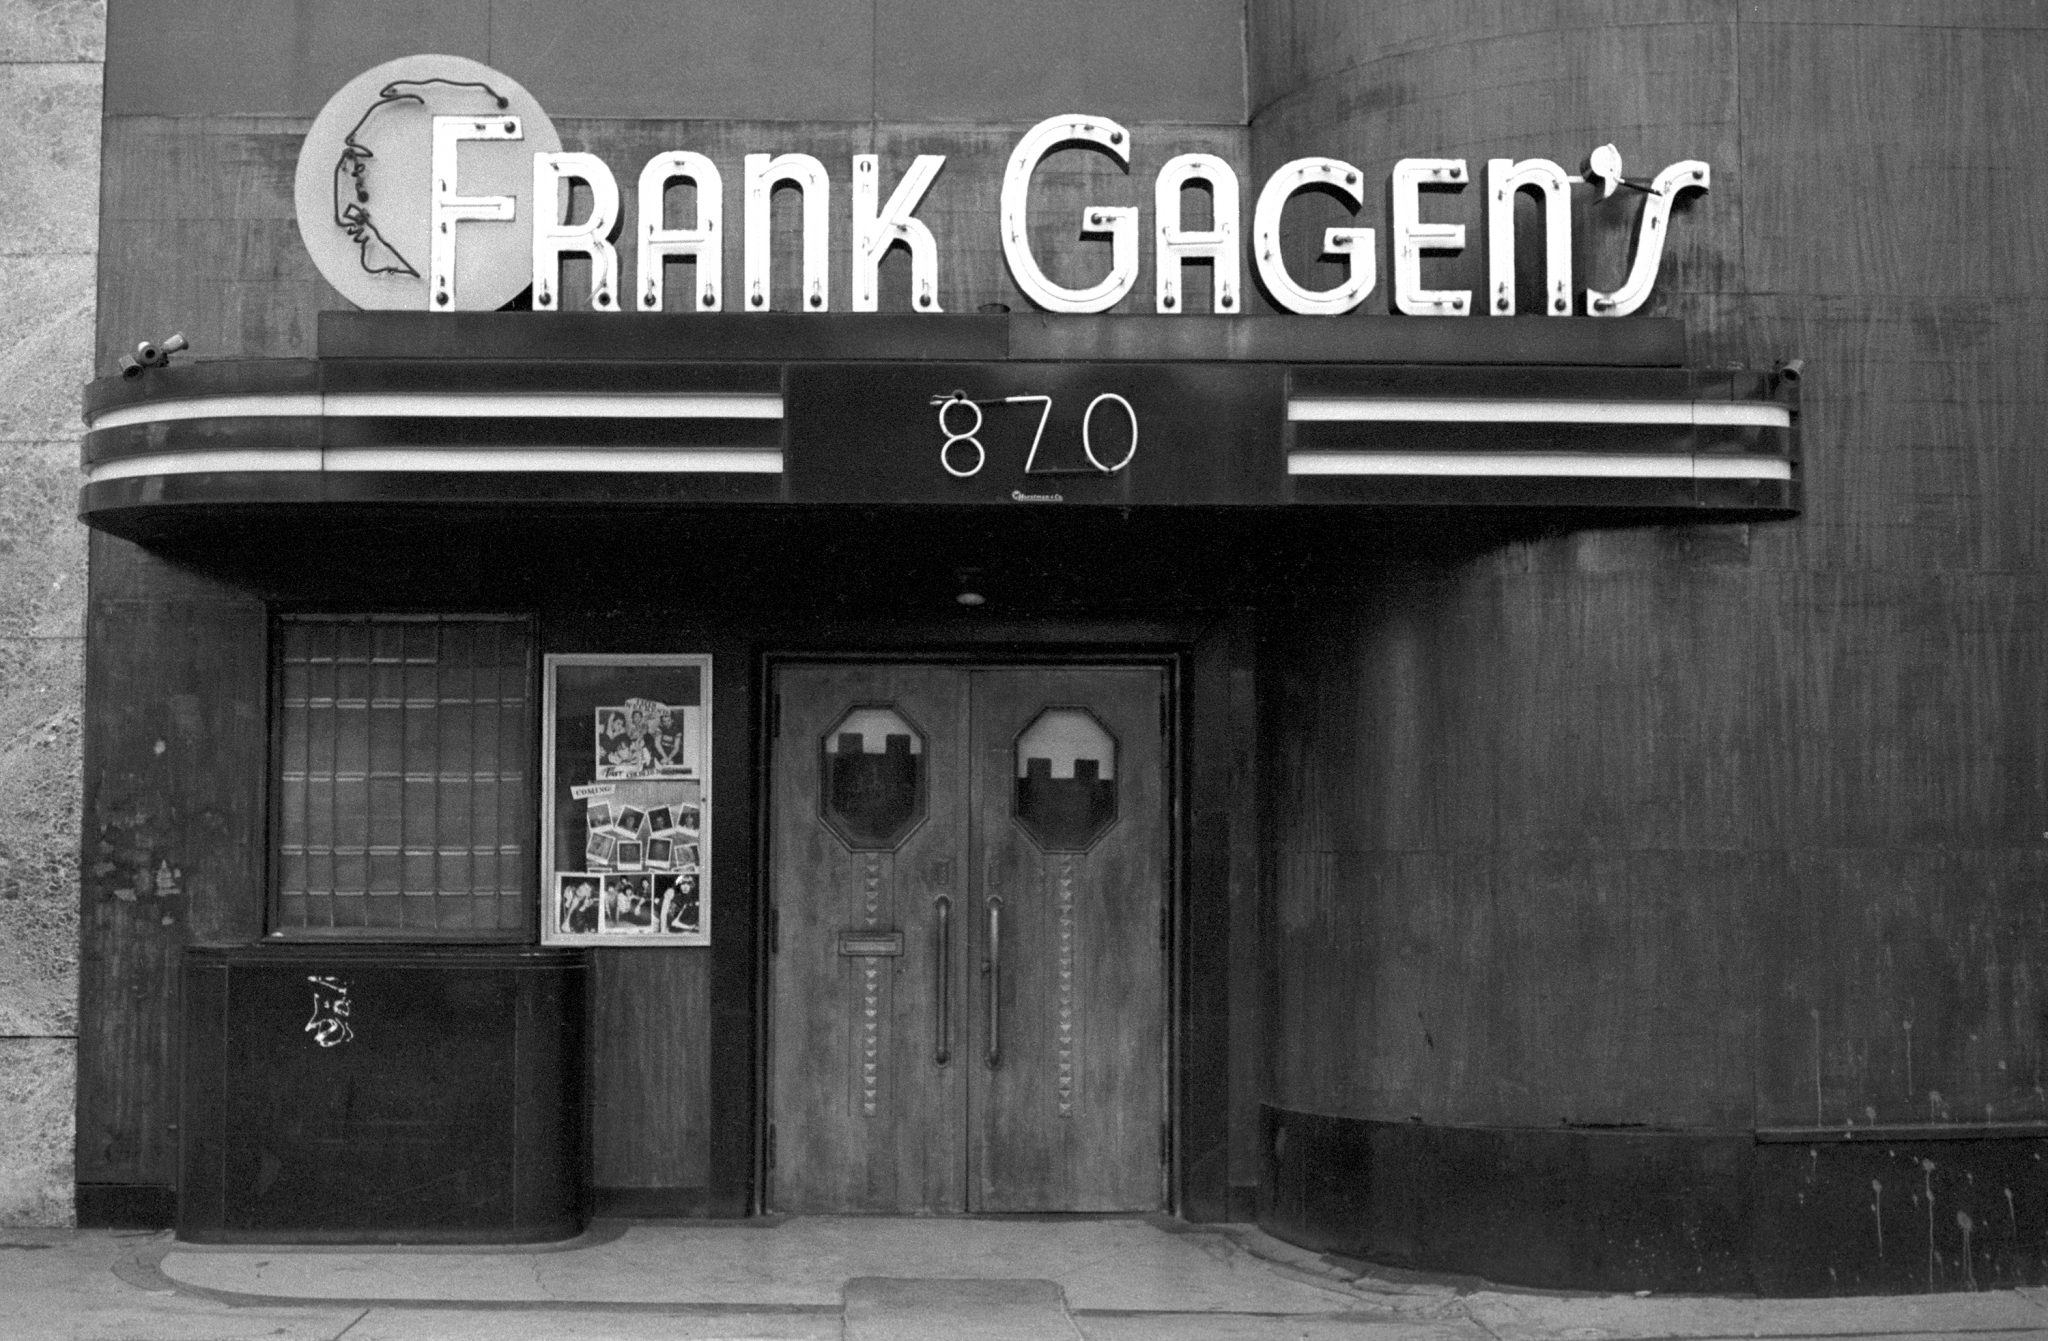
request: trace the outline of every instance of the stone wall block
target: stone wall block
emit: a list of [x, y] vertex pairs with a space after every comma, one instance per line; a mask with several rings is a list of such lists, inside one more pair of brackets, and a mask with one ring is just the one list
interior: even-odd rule
[[[80, 744], [81, 643], [75, 639], [0, 639], [0, 1036], [71, 1035], [77, 1027], [78, 863]], [[0, 1147], [11, 1138], [11, 1129], [0, 1123]], [[8, 1084], [5, 1063], [0, 1061], [0, 1090]]]
[[76, 440], [83, 430], [80, 414], [80, 383], [91, 372], [94, 300], [94, 257], [88, 253], [26, 256], [0, 256], [0, 308], [7, 316], [0, 328], [0, 385], [8, 389], [0, 401], [0, 442]]
[[104, 54], [105, 0], [11, 0], [0, 8], [0, 62], [99, 62]]
[[75, 1042], [68, 1038], [0, 1038], [0, 1131], [7, 1135], [0, 1142], [0, 1226], [42, 1226], [70, 1224], [72, 1214]]
[[0, 215], [0, 254], [91, 253], [95, 248], [102, 76], [98, 66], [65, 64], [0, 64], [0, 124], [8, 128], [5, 151], [0, 153], [0, 197], [8, 206]]
[[0, 638], [76, 638], [82, 635], [86, 566], [86, 528], [75, 519], [76, 491], [80, 482], [75, 441], [11, 442], [0, 437]]

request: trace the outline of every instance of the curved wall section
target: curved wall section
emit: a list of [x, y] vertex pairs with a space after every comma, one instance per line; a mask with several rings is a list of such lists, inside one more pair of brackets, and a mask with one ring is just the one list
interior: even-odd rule
[[[1403, 156], [1555, 158], [1570, 170], [1597, 144], [1616, 143], [1632, 177], [1688, 157], [1712, 164], [1713, 190], [1679, 208], [1649, 311], [1686, 321], [1696, 364], [1805, 359], [1801, 420], [1808, 515], [1787, 523], [1523, 533], [1503, 544], [1447, 527], [1440, 551], [1397, 568], [1328, 561], [1267, 624], [1264, 722], [1270, 792], [1269, 1045], [1261, 1220], [1282, 1236], [1373, 1258], [1551, 1286], [1819, 1293], [1956, 1289], [2039, 1280], [2048, 1191], [2020, 1176], [2048, 1133], [2041, 1069], [2048, 916], [2030, 894], [2048, 873], [2036, 812], [2048, 778], [2039, 462], [2029, 431], [2048, 404], [2021, 351], [2048, 336], [2048, 257], [2010, 212], [2048, 189], [2001, 148], [2040, 139], [2048, 113], [2000, 94], [2048, 57], [2037, 12], [1984, 9], [1979, 28], [1910, 4], [1851, 26], [1784, 4], [1359, 6], [1275, 0], [1251, 8], [1254, 174], [1304, 154], [1340, 153], [1377, 181]], [[1466, 255], [1425, 265], [1432, 287], [1482, 287], [1486, 240], [1478, 189], [1426, 196], [1425, 217], [1468, 225]], [[1575, 219], [1576, 287], [1616, 281], [1633, 209]]]

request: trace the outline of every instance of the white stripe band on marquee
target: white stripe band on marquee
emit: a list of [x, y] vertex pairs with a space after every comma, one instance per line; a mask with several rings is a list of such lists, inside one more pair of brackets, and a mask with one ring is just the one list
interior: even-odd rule
[[1747, 479], [1790, 480], [1791, 463], [1783, 458], [1756, 456], [1714, 456], [1683, 453], [1652, 455], [1540, 452], [1515, 453], [1359, 451], [1290, 452], [1287, 473], [1298, 476], [1412, 476]]
[[[1698, 400], [1674, 401], [1508, 398], [1301, 397], [1288, 401], [1288, 420], [1298, 423], [1366, 423], [1660, 425], [1715, 428], [1790, 429], [1791, 411], [1782, 405]], [[1417, 452], [1334, 449], [1290, 451], [1288, 458], [1289, 475], [1732, 479], [1790, 480], [1792, 463], [1779, 456], [1680, 453], [1648, 454], [1573, 452]]]
[[1630, 401], [1620, 400], [1303, 397], [1289, 400], [1288, 419], [1297, 422], [1553, 423], [1671, 425], [1722, 427], [1790, 428], [1790, 410], [1782, 405], [1717, 401]]
[[87, 471], [87, 482], [92, 483], [143, 476], [244, 472], [281, 473], [319, 472], [322, 468], [322, 452], [317, 449], [230, 449], [127, 457], [99, 464]]
[[686, 419], [778, 419], [784, 417], [780, 393], [717, 392], [605, 393], [547, 392], [427, 393], [341, 392], [227, 395], [148, 403], [112, 408], [87, 421], [91, 429], [110, 429], [137, 424], [208, 418], [287, 417]]
[[505, 473], [673, 474], [690, 473], [782, 473], [783, 453], [774, 449], [722, 448], [636, 448], [534, 447], [506, 449], [408, 449], [352, 448], [271, 451], [259, 450], [220, 450], [127, 457], [104, 463], [88, 471], [88, 484], [135, 477], [236, 472], [287, 473], [434, 473], [500, 472]]
[[[782, 396], [773, 392], [579, 393], [575, 392], [437, 393], [340, 392], [225, 395], [115, 407], [88, 420], [92, 430], [197, 419], [296, 418], [606, 419], [771, 420], [783, 418]], [[237, 449], [139, 455], [104, 462], [88, 470], [88, 483], [139, 477], [234, 472], [297, 473], [315, 472], [712, 473], [779, 474], [784, 458], [778, 449], [737, 447], [528, 447], [508, 448], [419, 448]]]

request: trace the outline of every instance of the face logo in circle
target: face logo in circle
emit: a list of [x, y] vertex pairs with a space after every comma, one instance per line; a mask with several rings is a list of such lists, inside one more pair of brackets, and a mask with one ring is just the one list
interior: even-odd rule
[[[528, 288], [531, 275], [533, 154], [560, 152], [560, 140], [550, 119], [524, 87], [499, 71], [463, 57], [417, 54], [380, 65], [354, 78], [326, 103], [302, 144], [295, 177], [295, 207], [302, 239], [323, 278], [359, 308], [394, 310], [497, 310]], [[460, 246], [434, 246], [435, 123], [436, 118], [464, 118], [463, 135], [455, 143], [455, 180], [441, 183], [440, 195], [476, 202], [500, 196], [512, 200], [511, 219], [472, 218], [444, 219], [445, 228], [461, 230]], [[448, 278], [453, 301], [432, 300], [430, 257], [454, 257]]]
[[380, 90], [379, 98], [344, 138], [344, 148], [336, 164], [334, 176], [334, 220], [359, 246], [362, 268], [372, 275], [401, 274], [417, 277], [420, 272], [379, 232], [369, 207], [368, 168], [376, 154], [361, 139], [368, 124], [380, 109], [408, 102], [425, 105], [424, 91], [439, 86], [450, 88], [474, 88], [487, 95], [501, 112], [508, 107], [508, 100], [482, 81], [467, 83], [440, 79], [429, 81], [397, 80]]

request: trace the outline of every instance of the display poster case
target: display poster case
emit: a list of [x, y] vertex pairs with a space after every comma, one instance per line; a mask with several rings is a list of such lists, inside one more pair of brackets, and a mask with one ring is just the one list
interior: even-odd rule
[[708, 945], [710, 941], [711, 656], [691, 654], [554, 654], [545, 658], [543, 756], [542, 939], [550, 945]]

